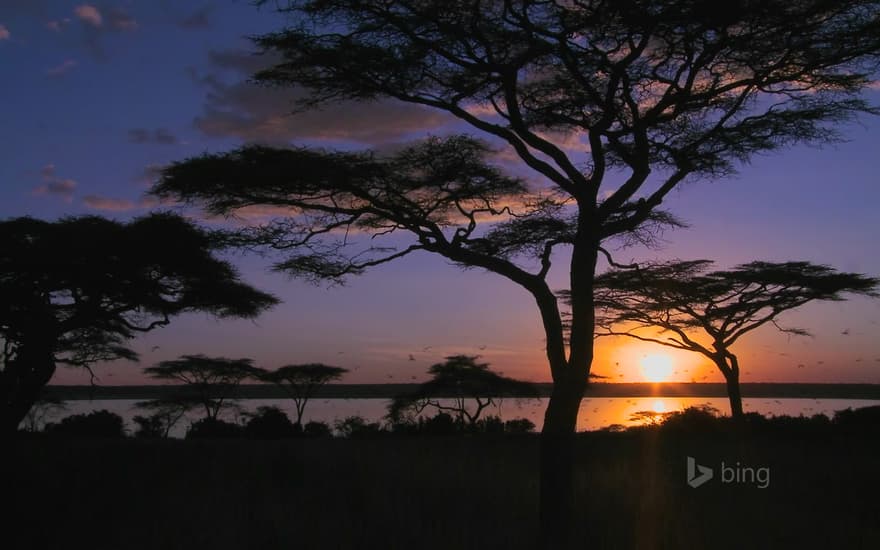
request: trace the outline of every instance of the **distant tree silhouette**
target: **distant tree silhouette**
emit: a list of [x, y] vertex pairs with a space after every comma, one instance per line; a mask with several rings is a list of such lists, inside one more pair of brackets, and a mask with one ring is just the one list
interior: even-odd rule
[[265, 371], [260, 374], [260, 379], [276, 384], [294, 401], [297, 416], [295, 424], [302, 426], [303, 415], [306, 405], [320, 387], [330, 382], [341, 379], [348, 369], [320, 364], [304, 364], [302, 365], [287, 365], [272, 371]]
[[207, 357], [203, 355], [184, 355], [178, 359], [163, 361], [154, 366], [144, 369], [145, 373], [154, 379], [180, 382], [184, 384], [170, 400], [184, 406], [203, 409], [206, 419], [217, 420], [222, 410], [236, 407], [235, 390], [244, 380], [257, 377], [261, 371], [252, 365], [252, 360], [247, 358], [233, 359], [222, 357]]
[[252, 317], [278, 301], [242, 282], [231, 265], [213, 256], [222, 244], [214, 236], [173, 214], [153, 214], [125, 223], [94, 217], [65, 218], [56, 223], [21, 217], [0, 222], [0, 358], [0, 434], [15, 431], [54, 374], [57, 364], [88, 368], [95, 362], [123, 358], [135, 361], [137, 354], [125, 345], [132, 337], [168, 324], [172, 317], [181, 313], [202, 311], [224, 317]]
[[100, 410], [85, 414], [72, 415], [62, 419], [57, 423], [50, 423], [46, 425], [45, 432], [55, 435], [103, 438], [124, 438], [126, 435], [124, 421], [118, 414], [105, 410]]
[[248, 419], [244, 427], [244, 436], [257, 439], [276, 439], [293, 437], [301, 434], [302, 430], [300, 426], [291, 422], [287, 415], [280, 408], [273, 406], [260, 406], [255, 413], [248, 414]]
[[[467, 424], [474, 428], [485, 408], [495, 404], [498, 398], [509, 397], [538, 397], [538, 390], [533, 384], [506, 377], [489, 370], [489, 363], [477, 363], [478, 356], [455, 355], [447, 357], [445, 362], [432, 365], [427, 372], [431, 375], [430, 380], [419, 385], [413, 393], [396, 397], [389, 403], [388, 416], [393, 422], [410, 412], [418, 414], [428, 407], [452, 414], [462, 425]], [[467, 405], [473, 400], [473, 406]]]
[[192, 423], [186, 433], [185, 439], [219, 439], [238, 438], [242, 436], [244, 432], [243, 427], [237, 423], [229, 422], [216, 418], [204, 417]]
[[26, 431], [32, 432], [36, 432], [46, 425], [48, 419], [67, 409], [65, 402], [57, 398], [51, 396], [47, 396], [44, 391], [42, 396], [36, 401], [27, 414], [22, 422], [20, 427]]
[[[507, 157], [490, 158], [490, 147], [467, 135], [428, 139], [395, 153], [335, 151], [248, 146], [226, 153], [205, 155], [167, 167], [153, 193], [203, 205], [211, 212], [224, 215], [254, 204], [279, 208], [276, 222], [241, 234], [243, 245], [266, 245], [286, 254], [275, 268], [294, 275], [335, 280], [422, 250], [464, 267], [485, 269], [520, 285], [536, 302], [546, 337], [546, 353], [554, 387], [544, 419], [541, 453], [541, 531], [545, 547], [566, 547], [571, 524], [574, 432], [593, 357], [593, 279], [604, 241], [651, 241], [656, 228], [675, 221], [658, 209], [671, 191], [685, 181], [723, 177], [756, 154], [804, 142], [821, 143], [836, 139], [834, 125], [865, 113], [878, 113], [859, 94], [873, 83], [880, 44], [878, 0], [735, 1], [669, 0], [547, 2], [454, 0], [387, 1], [371, 0], [289, 0], [279, 8], [290, 27], [255, 39], [275, 65], [255, 75], [257, 83], [294, 89], [301, 109], [332, 108], [335, 102], [383, 100], [408, 103], [450, 118], [509, 148]], [[563, 260], [572, 298], [571, 338], [566, 342], [558, 304], [547, 280], [552, 265]], [[539, 180], [532, 185], [504, 175], [496, 165], [514, 161]]]
[[[859, 274], [839, 272], [830, 267], [804, 262], [775, 263], [756, 261], [727, 270], [708, 271], [714, 262], [707, 260], [658, 263], [632, 269], [613, 269], [597, 277], [595, 283], [598, 335], [623, 336], [699, 353], [711, 360], [726, 379], [732, 417], [741, 417], [743, 412], [740, 388], [740, 363], [731, 349], [743, 335], [769, 323], [785, 333], [807, 335], [805, 329], [781, 326], [776, 320], [780, 314], [814, 301], [841, 301], [845, 292], [876, 297], [880, 280]], [[655, 336], [657, 328], [663, 332]]]
[[167, 438], [172, 430], [185, 415], [189, 411], [198, 406], [196, 400], [189, 398], [186, 391], [179, 391], [171, 394], [164, 398], [147, 401], [137, 402], [136, 407], [150, 412], [148, 416], [136, 416], [132, 419], [140, 428], [134, 435], [142, 437], [158, 437]]
[[336, 432], [342, 437], [346, 438], [369, 437], [376, 436], [382, 433], [382, 427], [380, 423], [376, 422], [369, 422], [361, 416], [357, 415], [353, 415], [337, 421], [334, 424]]

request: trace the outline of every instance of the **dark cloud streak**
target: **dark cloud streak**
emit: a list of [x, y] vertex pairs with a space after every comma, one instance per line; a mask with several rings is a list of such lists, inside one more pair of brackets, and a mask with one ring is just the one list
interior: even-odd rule
[[159, 128], [152, 130], [141, 128], [135, 128], [128, 131], [128, 138], [131, 143], [142, 144], [149, 144], [172, 145], [178, 143], [178, 138], [165, 128]]

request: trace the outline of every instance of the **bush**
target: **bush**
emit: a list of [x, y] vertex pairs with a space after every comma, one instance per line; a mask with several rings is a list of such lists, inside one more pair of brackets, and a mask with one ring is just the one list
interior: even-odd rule
[[303, 426], [303, 435], [306, 437], [316, 438], [321, 437], [332, 437], [332, 430], [330, 426], [324, 422], [310, 421]]
[[191, 424], [186, 434], [186, 439], [196, 439], [231, 438], [240, 437], [243, 431], [240, 425], [217, 419], [204, 418]]
[[382, 431], [382, 426], [378, 423], [368, 423], [362, 416], [348, 416], [342, 420], [336, 421], [335, 428], [339, 435], [346, 438], [370, 436], [379, 435]]
[[257, 409], [257, 412], [251, 415], [243, 430], [246, 437], [258, 439], [278, 439], [294, 437], [300, 435], [302, 431], [298, 425], [293, 424], [287, 415], [280, 408], [273, 406], [262, 406]]
[[666, 415], [660, 429], [666, 431], [689, 432], [707, 432], [719, 430], [723, 421], [716, 415], [717, 410], [709, 406], [698, 406], [694, 407], [689, 407], [681, 411], [677, 411]]
[[442, 411], [433, 417], [427, 419], [420, 423], [422, 433], [433, 435], [448, 435], [453, 434], [459, 431], [459, 423], [450, 415]]
[[56, 424], [52, 423], [46, 425], [45, 432], [56, 435], [107, 438], [124, 438], [126, 434], [123, 419], [118, 415], [106, 410], [101, 410], [86, 414], [79, 414], [66, 417]]
[[162, 418], [157, 414], [146, 417], [138, 415], [133, 417], [133, 421], [137, 426], [134, 436], [138, 438], [143, 438], [152, 439], [165, 437], [165, 424]]
[[497, 416], [488, 416], [477, 421], [473, 427], [473, 431], [480, 433], [504, 433], [504, 422]]
[[880, 427], [880, 405], [855, 409], [849, 408], [844, 410], [836, 411], [833, 418], [832, 423], [837, 426], [846, 430], [856, 430], [877, 431]]
[[519, 418], [515, 419], [509, 420], [504, 423], [504, 431], [513, 434], [522, 434], [534, 432], [536, 427], [533, 422], [526, 418]]

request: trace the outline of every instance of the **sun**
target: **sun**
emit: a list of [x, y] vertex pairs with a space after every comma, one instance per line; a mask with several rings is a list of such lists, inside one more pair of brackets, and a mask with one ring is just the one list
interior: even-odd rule
[[672, 360], [670, 356], [663, 354], [652, 354], [643, 358], [640, 362], [644, 378], [651, 382], [662, 382], [667, 380], [672, 373], [673, 367]]

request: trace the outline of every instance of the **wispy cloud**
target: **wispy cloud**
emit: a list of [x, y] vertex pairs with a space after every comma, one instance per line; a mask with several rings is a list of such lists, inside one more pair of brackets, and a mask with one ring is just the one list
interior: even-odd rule
[[130, 142], [140, 144], [155, 144], [170, 145], [178, 143], [178, 138], [165, 128], [159, 128], [152, 130], [141, 128], [135, 128], [128, 131], [128, 137]]
[[120, 9], [112, 9], [108, 14], [107, 19], [110, 27], [118, 30], [129, 31], [137, 29], [138, 25], [137, 21], [130, 15]]
[[77, 61], [72, 59], [68, 59], [59, 65], [51, 68], [46, 71], [46, 75], [50, 77], [58, 77], [63, 75], [67, 73], [73, 69], [77, 65]]
[[49, 29], [56, 32], [60, 32], [63, 28], [71, 23], [71, 18], [62, 18], [64, 19], [52, 20], [48, 21], [46, 25]]
[[122, 8], [100, 9], [90, 4], [81, 4], [74, 9], [74, 15], [82, 24], [85, 45], [97, 59], [103, 59], [107, 57], [107, 53], [102, 42], [105, 35], [116, 32], [130, 32], [138, 29], [138, 22]]
[[33, 189], [33, 194], [39, 196], [59, 196], [67, 202], [72, 201], [72, 196], [77, 186], [77, 182], [71, 179], [57, 177], [55, 165], [50, 163], [41, 168], [40, 172], [42, 183]]
[[210, 15], [214, 8], [210, 5], [206, 5], [180, 20], [178, 24], [179, 27], [190, 30], [202, 30], [210, 27]]
[[[269, 56], [259, 56], [236, 50], [211, 53], [211, 72], [204, 74], [192, 74], [195, 80], [208, 89], [203, 114], [194, 120], [195, 127], [205, 135], [213, 137], [233, 137], [248, 142], [286, 144], [297, 139], [311, 139], [351, 141], [374, 144], [401, 139], [412, 133], [424, 133], [426, 129], [436, 128], [450, 122], [450, 118], [433, 110], [390, 100], [367, 102], [343, 101], [323, 109], [291, 114], [297, 100], [305, 98], [307, 93], [304, 89], [281, 89], [262, 87], [246, 81], [252, 74], [274, 62]], [[232, 83], [226, 83], [224, 76], [232, 74], [235, 79]]]
[[0, 40], [8, 40], [12, 37], [10, 32], [5, 25], [1, 24], [0, 25]]
[[88, 195], [82, 198], [83, 204], [90, 208], [95, 210], [115, 212], [124, 212], [139, 209], [150, 209], [162, 205], [173, 204], [173, 201], [161, 201], [153, 197], [144, 197], [137, 201], [121, 198], [115, 198], [98, 195]]
[[136, 205], [133, 201], [126, 199], [119, 199], [106, 197], [95, 195], [88, 195], [83, 198], [83, 203], [90, 208], [97, 210], [119, 212], [135, 209]]
[[84, 4], [76, 7], [74, 11], [75, 16], [82, 21], [94, 27], [101, 27], [103, 24], [103, 17], [99, 10], [94, 6], [88, 4]]

